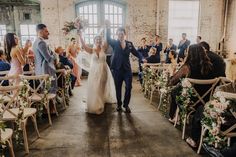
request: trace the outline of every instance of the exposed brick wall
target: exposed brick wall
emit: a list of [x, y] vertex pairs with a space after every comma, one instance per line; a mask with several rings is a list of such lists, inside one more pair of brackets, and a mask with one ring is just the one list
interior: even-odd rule
[[[140, 44], [140, 39], [147, 36], [148, 40], [152, 39], [156, 33], [161, 35], [161, 39], [163, 43], [166, 43], [168, 35], [168, 0], [122, 0], [126, 5], [126, 26], [128, 34], [128, 40], [133, 41], [136, 46]], [[53, 45], [65, 45], [66, 41], [62, 33], [61, 29], [65, 21], [69, 21], [75, 19], [75, 4], [82, 0], [41, 0], [41, 16], [44, 23], [48, 25], [49, 30], [51, 34], [50, 39], [50, 43]], [[203, 40], [204, 40], [210, 43], [212, 50], [217, 50], [218, 43], [220, 42], [223, 32], [223, 22], [224, 18], [223, 14], [224, 10], [224, 0], [200, 0], [199, 27], [198, 34], [202, 36]], [[236, 13], [235, 0], [231, 0], [229, 15], [227, 31], [226, 46], [227, 51], [235, 51], [235, 44], [232, 44], [235, 38], [235, 34]]]

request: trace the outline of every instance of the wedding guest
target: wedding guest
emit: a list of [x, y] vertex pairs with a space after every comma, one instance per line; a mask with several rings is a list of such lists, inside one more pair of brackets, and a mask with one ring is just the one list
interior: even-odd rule
[[27, 39], [24, 47], [24, 51], [26, 52], [26, 63], [24, 67], [23, 66], [23, 71], [29, 71], [33, 69], [34, 59], [34, 57], [32, 49], [32, 42], [29, 38], [28, 41]]
[[156, 57], [157, 49], [155, 47], [151, 47], [149, 51], [150, 56], [143, 60], [144, 63], [159, 63], [159, 61]]
[[207, 153], [209, 155], [212, 157], [235, 157], [236, 151], [236, 143], [233, 144], [233, 145], [227, 148], [221, 149], [217, 149], [213, 147], [209, 146], [205, 144], [203, 144], [203, 147], [204, 149]]
[[6, 71], [10, 70], [10, 66], [11, 67], [9, 63], [6, 61], [6, 57], [3, 50], [1, 48], [0, 51], [0, 71]]
[[156, 49], [157, 50], [156, 55], [158, 62], [159, 64], [161, 60], [161, 57], [160, 57], [163, 46], [160, 40], [160, 36], [158, 35], [156, 35], [156, 42], [154, 46]]
[[177, 62], [176, 59], [177, 55], [175, 51], [176, 50], [170, 50], [169, 52], [169, 56], [168, 57], [170, 61], [170, 64], [168, 68], [170, 75], [171, 76], [173, 76], [175, 74], [177, 66]]
[[[6, 57], [3, 50], [1, 48], [0, 51], [0, 71], [6, 71], [10, 70], [10, 64], [6, 61]], [[1, 85], [4, 86], [8, 86], [9, 84], [8, 80], [3, 80], [5, 81], [1, 82]], [[0, 75], [0, 77], [6, 76], [4, 74], [2, 75]]]
[[[144, 59], [148, 57], [149, 57], [149, 53], [150, 45], [149, 47], [146, 43], [146, 38], [142, 38], [141, 41], [141, 46], [139, 46], [137, 51], [139, 52], [143, 59], [144, 57]], [[141, 62], [139, 59], [138, 63], [139, 61], [139, 72], [138, 77], [139, 75], [139, 81], [142, 82], [142, 69]]]
[[[25, 60], [26, 52], [24, 50], [26, 49], [21, 49], [19, 46], [19, 39], [16, 35], [15, 33], [7, 33], [5, 36], [4, 44], [5, 54], [6, 52], [6, 57], [7, 61], [11, 64], [11, 68], [8, 74], [9, 75], [18, 75], [23, 74], [23, 67], [26, 63]], [[20, 79], [16, 79], [18, 80], [14, 80], [14, 84], [18, 85], [20, 83]]]
[[[73, 63], [63, 54], [65, 54], [65, 50], [60, 46], [56, 48], [55, 51], [59, 56], [59, 61], [62, 65], [62, 66], [64, 69], [66, 65], [67, 66], [71, 69], [73, 69]], [[75, 77], [72, 73], [70, 76], [71, 81], [71, 85], [72, 89], [74, 88], [76, 80], [77, 79], [76, 76]]]
[[81, 49], [80, 48], [80, 47], [77, 42], [75, 38], [71, 38], [71, 44], [67, 47], [67, 51], [68, 57], [71, 61], [73, 63], [73, 67], [72, 71], [73, 75], [77, 77], [76, 83], [75, 86], [80, 86], [81, 84], [81, 80], [80, 78], [81, 74], [80, 69], [81, 69], [78, 64], [77, 61], [77, 56]]
[[196, 42], [198, 45], [201, 41], [202, 37], [201, 36], [197, 36], [196, 41]]
[[190, 42], [187, 38], [187, 34], [186, 33], [182, 33], [182, 39], [179, 43], [178, 47], [179, 51], [177, 62], [177, 63], [185, 61], [184, 60], [185, 56], [185, 52], [190, 44]]
[[45, 39], [46, 41], [49, 37], [49, 32], [46, 25], [44, 24], [38, 24], [36, 27], [36, 29], [38, 37], [35, 41], [33, 45], [33, 49], [35, 60], [35, 73], [36, 75], [49, 74], [53, 79], [51, 83], [51, 86], [50, 93], [56, 93], [57, 89], [57, 81], [55, 63], [56, 59], [54, 54], [50, 49], [48, 45], [46, 44]]
[[[179, 81], [182, 78], [189, 77], [187, 78], [198, 79], [212, 79], [216, 77], [215, 73], [217, 69], [212, 68], [215, 66], [207, 55], [203, 47], [198, 44], [194, 44], [194, 45], [189, 46], [188, 53], [188, 55], [184, 64], [177, 73], [176, 72], [169, 82], [169, 85], [176, 85]], [[197, 142], [199, 139], [201, 131], [201, 125], [200, 123], [203, 112], [203, 105], [204, 104], [200, 103], [196, 105], [196, 111], [193, 117], [191, 133], [191, 135], [186, 141], [189, 145], [193, 147], [197, 147]], [[171, 95], [171, 100], [172, 100], [169, 113], [170, 119], [168, 119], [172, 122], [174, 121], [174, 117], [176, 110], [177, 106], [176, 101], [176, 96], [180, 95], [181, 93], [180, 92], [182, 87], [179, 85], [172, 90]], [[199, 94], [202, 95], [212, 86], [208, 85], [195, 85], [194, 87]], [[206, 96], [204, 100], [205, 102], [209, 101], [209, 96]]]
[[217, 54], [211, 51], [210, 52], [210, 47], [208, 43], [204, 41], [203, 41], [199, 43], [204, 49], [205, 50], [207, 55], [210, 59], [213, 65], [214, 65], [213, 68], [215, 72], [213, 75], [215, 75], [215, 77], [221, 76], [225, 77], [226, 64], [225, 63], [223, 58]]
[[145, 58], [149, 57], [149, 51], [150, 47], [146, 44], [146, 38], [142, 38], [141, 41], [141, 46], [139, 46], [137, 51], [141, 54], [139, 55], [142, 55], [143, 58]]
[[170, 38], [164, 51], [164, 52], [166, 55], [166, 63], [171, 63], [171, 61], [169, 57], [169, 52], [172, 50], [176, 51], [177, 49], [177, 47], [174, 43], [173, 45], [173, 40], [174, 39]]

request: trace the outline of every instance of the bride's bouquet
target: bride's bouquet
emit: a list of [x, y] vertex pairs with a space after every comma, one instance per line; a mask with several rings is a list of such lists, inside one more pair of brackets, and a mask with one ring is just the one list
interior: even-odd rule
[[88, 20], [82, 19], [81, 17], [77, 17], [74, 21], [69, 22], [65, 22], [64, 27], [62, 28], [64, 35], [66, 35], [73, 30], [77, 30], [80, 31], [88, 27]]

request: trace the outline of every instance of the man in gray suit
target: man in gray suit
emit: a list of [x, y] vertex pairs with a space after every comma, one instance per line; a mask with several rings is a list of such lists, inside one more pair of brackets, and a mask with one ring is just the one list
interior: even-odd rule
[[33, 50], [35, 58], [35, 73], [36, 75], [49, 74], [50, 77], [53, 77], [53, 81], [51, 83], [52, 88], [50, 90], [51, 93], [56, 93], [57, 89], [57, 88], [56, 69], [54, 63], [56, 58], [55, 57], [53, 54], [53, 53], [49, 48], [49, 47], [44, 40], [48, 39], [49, 33], [47, 28], [46, 25], [42, 24], [38, 24], [36, 27], [36, 29], [38, 37], [35, 41], [33, 45]]

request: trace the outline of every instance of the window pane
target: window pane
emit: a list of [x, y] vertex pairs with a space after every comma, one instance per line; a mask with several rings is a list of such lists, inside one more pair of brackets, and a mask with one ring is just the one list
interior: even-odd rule
[[22, 35], [29, 35], [28, 26], [29, 25], [20, 25], [21, 36]]
[[113, 6], [114, 5], [109, 5], [109, 13], [114, 13]]
[[93, 13], [93, 6], [91, 5], [89, 5], [89, 13]]
[[36, 30], [36, 25], [29, 25], [29, 34], [32, 35], [37, 35]]
[[187, 38], [192, 42], [190, 43], [195, 43], [195, 39], [197, 35], [198, 27], [198, 21], [199, 5], [199, 1], [192, 1], [170, 0], [169, 7], [169, 18], [168, 33], [168, 37], [174, 39], [174, 43], [178, 44], [178, 43], [181, 38], [181, 34], [183, 33], [187, 33]]
[[84, 13], [88, 13], [88, 6], [84, 6]]
[[109, 13], [108, 4], [105, 4], [105, 14], [108, 14]]
[[119, 7], [118, 9], [118, 13], [121, 14], [122, 14], [122, 8]]

